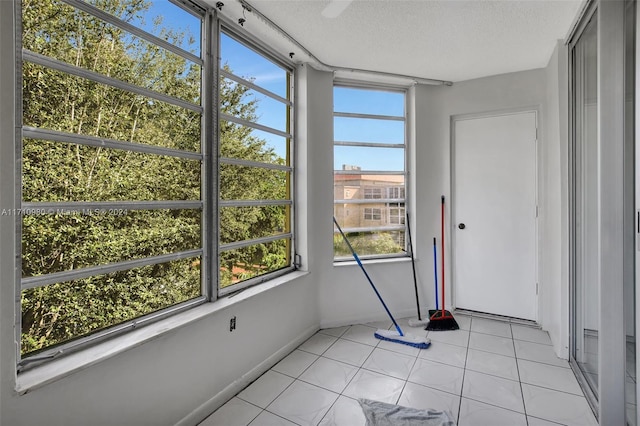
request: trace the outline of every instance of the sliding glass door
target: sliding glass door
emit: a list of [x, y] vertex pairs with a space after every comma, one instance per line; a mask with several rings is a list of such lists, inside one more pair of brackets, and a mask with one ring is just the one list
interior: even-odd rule
[[624, 290], [625, 368], [625, 396], [627, 424], [634, 426], [638, 424], [637, 398], [637, 365], [636, 360], [637, 338], [636, 287], [638, 273], [637, 262], [640, 252], [635, 249], [640, 246], [640, 150], [636, 148], [637, 141], [636, 134], [637, 98], [636, 76], [639, 68], [636, 62], [638, 47], [636, 29], [638, 6], [635, 1], [627, 1], [625, 11], [625, 95], [624, 112], [625, 122], [624, 137], [625, 141], [624, 164], [625, 175], [624, 198], [624, 228], [629, 231], [624, 233]]
[[573, 306], [574, 326], [572, 355], [595, 397], [598, 395], [598, 371], [599, 299], [598, 216], [598, 90], [597, 36], [598, 24], [597, 15], [594, 10], [584, 26], [582, 32], [572, 48], [573, 81], [574, 159], [574, 282], [574, 295]]
[[637, 38], [636, 31], [637, 14], [635, 1], [594, 1], [588, 7], [570, 40], [571, 144], [570, 218], [571, 222], [571, 328], [570, 351], [571, 363], [601, 424], [622, 424], [637, 425], [636, 337], [637, 325], [636, 305], [637, 260], [640, 253], [640, 156], [636, 147], [636, 123], [638, 95], [635, 80], [639, 73], [636, 61]]

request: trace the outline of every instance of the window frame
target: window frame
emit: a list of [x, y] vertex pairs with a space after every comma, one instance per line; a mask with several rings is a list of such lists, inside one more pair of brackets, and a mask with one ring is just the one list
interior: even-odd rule
[[[334, 214], [338, 205], [381, 205], [381, 220], [389, 220], [384, 215], [389, 212], [390, 204], [404, 203], [405, 215], [410, 206], [410, 201], [407, 195], [410, 194], [410, 148], [409, 144], [410, 138], [410, 92], [409, 87], [389, 84], [382, 84], [357, 80], [341, 79], [334, 79], [333, 89], [337, 88], [356, 89], [381, 92], [399, 93], [403, 95], [403, 117], [381, 114], [357, 113], [337, 111], [334, 105], [333, 112], [333, 118], [339, 117], [366, 118], [393, 121], [402, 121], [404, 125], [403, 139], [402, 143], [386, 143], [362, 141], [356, 142], [337, 141], [334, 130], [333, 144], [334, 154], [336, 146], [348, 146], [374, 149], [379, 148], [391, 148], [404, 149], [403, 170], [398, 172], [394, 171], [378, 170], [374, 171], [355, 169], [333, 170], [334, 184], [336, 175], [402, 175], [404, 179], [404, 185], [393, 185], [385, 190], [374, 185], [362, 185], [363, 193], [362, 199], [336, 199], [334, 189]], [[407, 250], [407, 225], [405, 219], [404, 224], [389, 224], [385, 226], [368, 226], [353, 228], [342, 226], [344, 232], [399, 232], [403, 233], [404, 246], [402, 252], [387, 254], [358, 254], [361, 259], [371, 261], [378, 259], [405, 258], [409, 256]], [[352, 256], [337, 256], [333, 253], [333, 263], [352, 262]], [[389, 198], [389, 189], [398, 189], [406, 195], [402, 198]], [[334, 226], [334, 236], [339, 233]], [[377, 191], [380, 195], [379, 199], [375, 197]]]
[[[296, 270], [298, 266], [295, 242], [295, 233], [296, 226], [295, 209], [295, 139], [295, 82], [296, 78], [295, 67], [249, 35], [239, 29], [223, 17], [219, 17], [216, 43], [218, 62], [215, 68], [219, 78], [224, 77], [280, 102], [280, 96], [256, 84], [243, 79], [239, 76], [222, 70], [222, 56], [220, 46], [221, 35], [224, 34], [248, 49], [268, 60], [283, 69], [287, 74], [287, 89], [288, 99], [282, 99], [287, 101], [287, 120], [288, 133], [258, 123], [254, 123], [223, 114], [220, 110], [220, 101], [217, 102], [216, 133], [216, 138], [220, 138], [219, 120], [223, 119], [257, 130], [286, 138], [289, 164], [284, 167], [265, 163], [262, 167], [266, 169], [287, 172], [289, 183], [287, 190], [289, 200], [256, 200], [252, 202], [237, 200], [230, 202], [224, 202], [219, 199], [220, 189], [220, 183], [217, 179], [216, 201], [217, 209], [216, 223], [218, 232], [220, 228], [220, 208], [242, 206], [248, 204], [258, 206], [274, 206], [278, 205], [287, 206], [289, 210], [289, 216], [287, 220], [289, 225], [289, 232], [274, 236], [223, 244], [219, 243], [219, 235], [216, 239], [218, 264], [216, 291], [219, 298], [268, 281]], [[224, 251], [247, 247], [264, 242], [272, 242], [289, 239], [289, 264], [282, 268], [235, 283], [224, 288], [220, 287], [221, 281], [219, 263], [220, 254]], [[220, 166], [223, 162], [220, 150], [220, 144], [216, 144], [217, 158], [216, 170], [220, 171]], [[259, 167], [261, 166], [235, 159], [229, 159], [232, 163]]]
[[[124, 146], [121, 142], [95, 138], [89, 136], [68, 134], [23, 126], [22, 93], [23, 61], [48, 64], [61, 61], [29, 53], [22, 45], [22, 3], [17, 1], [15, 31], [18, 51], [15, 67], [17, 85], [15, 107], [16, 129], [15, 154], [17, 159], [21, 160], [23, 139], [33, 135], [47, 136], [43, 140], [91, 146], [99, 146], [149, 154], [172, 155], [200, 161], [200, 199], [180, 201], [72, 202], [58, 203], [24, 203], [22, 196], [23, 171], [19, 164], [15, 170], [16, 204], [19, 209], [60, 207], [69, 212], [84, 208], [138, 208], [142, 210], [174, 208], [196, 209], [200, 211], [200, 249], [188, 251], [183, 257], [194, 252], [200, 257], [200, 296], [112, 325], [23, 355], [21, 349], [22, 329], [22, 291], [52, 279], [49, 275], [27, 278], [27, 288], [21, 274], [22, 250], [22, 219], [18, 214], [14, 220], [16, 232], [15, 313], [16, 360], [18, 373], [46, 363], [61, 356], [87, 349], [99, 343], [134, 330], [138, 327], [160, 321], [217, 299], [231, 292], [219, 292], [219, 257], [219, 181], [217, 172], [219, 165], [219, 119], [220, 115], [219, 86], [220, 66], [218, 61], [222, 28], [233, 28], [231, 24], [211, 6], [187, 0], [172, 3], [200, 20], [200, 58], [179, 47], [163, 40], [142, 28], [131, 24], [85, 2], [73, 0], [61, 0], [64, 4], [87, 13], [130, 34], [191, 61], [195, 56], [200, 67], [200, 96], [198, 108], [200, 115], [200, 152], [184, 151], [186, 155], [180, 156], [178, 150], [144, 145], [138, 146]], [[291, 103], [288, 109], [290, 134], [289, 149], [289, 196], [290, 256], [289, 266], [245, 281], [241, 287], [234, 286], [232, 293], [271, 280], [296, 270], [298, 265], [295, 248], [295, 121], [294, 92], [296, 76], [294, 63], [281, 56], [243, 30], [233, 27], [234, 36], [241, 39], [244, 46], [257, 52], [287, 70]], [[86, 268], [96, 270], [91, 276], [101, 275], [119, 265], [115, 270], [128, 270], [138, 267], [160, 263], [157, 258], [166, 258], [165, 262], [176, 260], [175, 253], [149, 257]], [[99, 74], [80, 69], [80, 77], [104, 84]], [[155, 98], [163, 101], [171, 97], [156, 91]], [[144, 95], [153, 94], [153, 89], [140, 88]], [[79, 270], [65, 271], [61, 274], [75, 276]], [[112, 86], [125, 90], [132, 90], [133, 85], [124, 84], [128, 87]], [[63, 66], [62, 72], [73, 71], [73, 67]], [[55, 283], [66, 282], [58, 278]]]

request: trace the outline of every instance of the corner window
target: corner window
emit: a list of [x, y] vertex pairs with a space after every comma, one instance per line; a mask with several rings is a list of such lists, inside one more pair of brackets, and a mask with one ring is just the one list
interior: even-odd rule
[[[405, 91], [389, 89], [389, 90], [340, 85], [335, 85], [334, 93], [334, 215], [360, 256], [366, 258], [405, 255], [405, 242], [406, 143]], [[351, 258], [350, 252], [339, 233], [334, 233], [334, 256], [336, 260], [347, 260]]]
[[[189, 10], [170, 2], [83, 2], [60, 0], [22, 1], [22, 117], [22, 139], [19, 147], [21, 203], [19, 210], [2, 213], [14, 215], [21, 235], [21, 280], [17, 286], [20, 314], [16, 326], [22, 368], [178, 312], [292, 269], [292, 77], [293, 69], [251, 48], [251, 42], [217, 30], [217, 23], [205, 31], [204, 17], [214, 13], [195, 6]], [[206, 61], [201, 40], [213, 40], [210, 48], [222, 57], [222, 66]]]

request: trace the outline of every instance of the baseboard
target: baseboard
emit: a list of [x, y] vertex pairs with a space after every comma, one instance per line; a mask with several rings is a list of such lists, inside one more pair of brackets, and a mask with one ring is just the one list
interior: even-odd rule
[[276, 352], [252, 369], [224, 388], [224, 389], [191, 412], [176, 424], [176, 426], [196, 426], [212, 413], [232, 398], [247, 386], [258, 378], [310, 337], [318, 331], [318, 326], [313, 326], [308, 328], [297, 336], [288, 344]]
[[[362, 324], [372, 322], [383, 321], [389, 319], [389, 318], [381, 308], [382, 312], [380, 314], [365, 316], [352, 316], [339, 318], [337, 319], [333, 318], [329, 320], [321, 320], [320, 327], [322, 329], [338, 327], [356, 324]], [[415, 308], [401, 311], [393, 312], [394, 318], [397, 320], [401, 318], [409, 318], [418, 317]], [[425, 316], [427, 314], [428, 308], [424, 307], [421, 311]]]

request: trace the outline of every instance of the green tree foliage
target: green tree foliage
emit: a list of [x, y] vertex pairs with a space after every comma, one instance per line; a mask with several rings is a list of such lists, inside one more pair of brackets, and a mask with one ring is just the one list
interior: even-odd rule
[[[22, 292], [22, 353], [28, 353], [55, 345], [201, 295], [201, 258], [195, 257], [30, 289]], [[201, 151], [201, 116], [197, 112], [106, 85], [73, 76], [25, 61], [23, 65], [23, 125], [39, 128], [195, 152]], [[144, 210], [31, 214], [22, 216], [22, 277], [31, 277], [200, 248], [202, 244], [201, 210], [167, 210]], [[127, 151], [24, 138], [22, 145], [22, 199], [26, 202], [184, 200], [201, 200], [201, 161]], [[200, 66], [56, 0], [23, 0], [23, 47], [38, 54], [200, 105]], [[257, 168], [241, 168], [223, 167], [219, 175], [223, 199], [285, 199], [284, 174]], [[220, 241], [232, 242], [281, 231], [286, 227], [283, 208], [267, 208], [222, 209]], [[261, 139], [252, 136], [250, 129], [222, 122], [220, 147], [225, 156], [268, 162], [282, 161]], [[244, 250], [241, 256], [225, 256], [223, 272], [245, 265], [244, 271], [261, 270], [286, 263], [286, 252], [263, 245]], [[222, 83], [220, 96], [223, 110], [249, 121], [255, 117], [256, 104], [245, 100], [246, 87]], [[145, 18], [150, 3], [139, 0], [91, 0], [95, 6], [128, 22], [139, 22]], [[154, 21], [154, 33], [173, 43], [199, 51], [192, 36], [163, 27], [161, 18]]]
[[[354, 232], [346, 234], [349, 241], [356, 252], [360, 256], [382, 254], [402, 253], [403, 248], [394, 238], [393, 234], [389, 232], [373, 233], [362, 233]], [[340, 234], [334, 234], [333, 244], [334, 246], [334, 256], [339, 257], [351, 257], [352, 254], [344, 240]]]
[[[287, 173], [263, 168], [222, 164], [220, 170], [220, 199], [225, 200], [282, 200], [287, 199], [288, 178]], [[285, 219], [288, 215], [288, 208], [280, 206], [263, 206], [259, 207], [228, 207], [220, 210], [221, 244], [258, 238], [289, 231]], [[221, 268], [221, 286], [225, 287], [241, 280], [284, 267], [288, 264], [288, 244], [285, 240], [264, 244], [260, 244], [239, 249], [222, 252], [220, 256]], [[278, 155], [273, 148], [265, 146], [265, 141], [252, 135], [252, 129], [244, 126], [222, 120], [220, 124], [220, 152], [223, 157], [247, 160], [257, 162], [284, 165], [286, 160]], [[227, 79], [221, 79], [221, 112], [251, 121], [257, 120], [255, 99], [246, 99], [248, 89]], [[231, 70], [225, 65], [227, 72]]]

